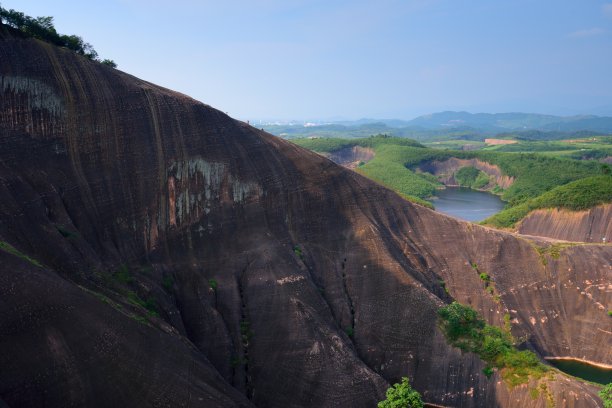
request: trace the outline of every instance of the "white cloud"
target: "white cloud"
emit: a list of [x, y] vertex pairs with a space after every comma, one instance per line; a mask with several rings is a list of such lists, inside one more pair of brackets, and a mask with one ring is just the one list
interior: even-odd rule
[[602, 5], [602, 10], [605, 16], [612, 18], [612, 3], [606, 3]]
[[605, 33], [605, 30], [601, 28], [592, 28], [588, 29], [585, 29], [576, 31], [569, 34], [568, 33], [568, 37], [573, 38], [583, 38], [601, 35]]

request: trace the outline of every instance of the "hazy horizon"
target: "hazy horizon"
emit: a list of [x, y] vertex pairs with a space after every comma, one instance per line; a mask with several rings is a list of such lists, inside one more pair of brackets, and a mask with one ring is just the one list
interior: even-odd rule
[[110, 0], [103, 4], [65, 0], [2, 0], [2, 7], [16, 9], [32, 16], [53, 16], [58, 32], [79, 35], [92, 44], [102, 57], [114, 59], [121, 70], [146, 80], [184, 93], [240, 119], [309, 120], [308, 118], [355, 120], [362, 118], [411, 119], [421, 115], [450, 110], [476, 113], [523, 112], [566, 116], [585, 114], [612, 116], [612, 1], [531, 1], [495, 2], [476, 0], [468, 4], [444, 0], [381, 1], [376, 3], [365, 1], [276, 0], [219, 2], [179, 0], [170, 4], [157, 0]]
[[316, 122], [317, 124], [325, 122], [333, 123], [346, 122], [355, 122], [366, 121], [369, 123], [374, 123], [377, 121], [403, 121], [407, 122], [422, 117], [435, 114], [449, 112], [466, 113], [475, 115], [482, 114], [509, 114], [544, 115], [556, 116], [560, 118], [565, 118], [585, 116], [608, 117], [612, 117], [612, 115], [599, 115], [587, 113], [583, 114], [570, 114], [566, 115], [560, 114], [550, 114], [538, 112], [521, 112], [517, 111], [511, 112], [487, 112], [475, 111], [473, 112], [461, 110], [450, 110], [448, 111], [441, 111], [431, 112], [420, 115], [402, 118], [396, 117], [351, 117], [333, 116], [325, 117], [303, 118], [276, 118], [272, 117], [264, 118], [254, 118], [250, 120], [253, 122], [261, 121], [262, 122], [271, 122], [275, 121], [280, 122]]

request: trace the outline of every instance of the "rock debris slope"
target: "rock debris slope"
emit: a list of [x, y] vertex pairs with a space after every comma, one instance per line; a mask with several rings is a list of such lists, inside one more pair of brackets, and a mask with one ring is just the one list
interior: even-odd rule
[[[514, 333], [543, 356], [570, 356], [611, 364], [609, 302], [612, 247], [597, 245], [556, 248], [454, 220], [404, 201], [388, 190], [317, 155], [241, 123], [202, 103], [36, 40], [24, 39], [0, 27], [0, 365], [0, 401], [12, 406], [60, 406], [373, 407], [390, 384], [407, 375], [428, 402], [446, 406], [483, 407], [545, 407], [551, 397], [562, 407], [597, 407], [596, 387], [558, 375], [548, 381], [549, 395], [530, 396], [528, 385], [508, 389], [497, 373], [489, 379], [482, 374], [484, 363], [475, 355], [450, 347], [436, 325], [436, 309], [454, 298], [479, 310], [491, 324], [502, 325], [505, 312], [511, 315]], [[499, 299], [486, 292], [472, 264], [492, 276]]]

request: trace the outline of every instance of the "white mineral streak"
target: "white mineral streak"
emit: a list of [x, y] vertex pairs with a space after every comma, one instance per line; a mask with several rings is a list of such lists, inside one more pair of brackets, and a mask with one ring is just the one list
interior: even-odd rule
[[278, 285], [282, 285], [290, 283], [293, 283], [301, 281], [305, 279], [303, 276], [296, 275], [292, 275], [279, 279], [276, 280], [276, 281]]
[[175, 208], [177, 224], [189, 219], [191, 215], [197, 218], [210, 213], [211, 209], [226, 195], [222, 194], [222, 187], [227, 187], [234, 203], [242, 203], [251, 196], [260, 196], [262, 190], [258, 183], [241, 180], [229, 174], [227, 165], [220, 162], [211, 162], [201, 158], [190, 158], [189, 160], [176, 162], [171, 165], [167, 171], [168, 178], [174, 177], [177, 181], [175, 194], [176, 198]]
[[30, 78], [18, 76], [4, 76], [0, 75], [0, 87], [3, 97], [8, 93], [12, 93], [16, 94], [23, 93], [27, 95], [28, 110], [36, 109], [48, 111], [52, 116], [57, 117], [61, 116], [64, 112], [64, 108], [62, 100], [55, 92], [53, 88], [41, 81]]
[[234, 202], [239, 203], [244, 202], [250, 195], [255, 194], [260, 195], [260, 188], [257, 183], [249, 182], [243, 182], [239, 180], [234, 180], [232, 183], [232, 195]]

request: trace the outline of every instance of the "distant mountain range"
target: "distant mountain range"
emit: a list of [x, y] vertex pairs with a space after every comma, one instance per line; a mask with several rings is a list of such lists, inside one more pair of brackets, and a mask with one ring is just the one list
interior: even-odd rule
[[526, 131], [531, 130], [565, 132], [589, 131], [593, 132], [612, 133], [612, 117], [606, 116], [584, 115], [566, 116], [544, 115], [533, 113], [476, 113], [449, 111], [420, 116], [412, 120], [394, 119], [383, 119], [365, 118], [356, 120], [296, 121], [260, 121], [258, 126], [284, 128], [293, 127], [298, 128], [305, 127], [334, 129], [339, 130], [344, 128], [369, 127], [376, 126], [382, 128], [420, 130], [432, 130], [443, 131], [451, 129], [455, 130], [459, 129], [490, 133], [501, 133], [511, 131]]
[[464, 127], [468, 127], [490, 132], [502, 132], [510, 130], [532, 130], [551, 131], [574, 132], [584, 130], [608, 133], [612, 132], [612, 117], [606, 117], [589, 115], [569, 116], [560, 116], [524, 113], [498, 113], [494, 114], [484, 113], [478, 113], [474, 114], [467, 112], [446, 111], [422, 116], [406, 122], [406, 127], [419, 127], [427, 129], [438, 129]]
[[589, 115], [561, 116], [526, 113], [477, 113], [447, 111], [420, 116], [411, 120], [389, 119], [370, 119], [366, 118], [352, 121], [328, 121], [324, 122], [312, 121], [307, 122], [261, 123], [257, 125], [274, 134], [287, 138], [317, 136], [322, 137], [366, 137], [373, 134], [384, 133], [395, 136], [412, 138], [423, 140], [441, 138], [457, 138], [478, 140], [486, 136], [502, 134], [532, 140], [550, 140], [578, 136], [587, 136], [597, 134], [612, 134], [612, 117]]
[[361, 119], [353, 121], [340, 121], [331, 123], [352, 127], [378, 123], [383, 124], [391, 128], [402, 128], [437, 130], [467, 128], [488, 132], [500, 132], [530, 130], [574, 132], [586, 130], [597, 132], [612, 133], [612, 117], [589, 115], [561, 116], [527, 113], [471, 113], [463, 111], [445, 111], [421, 116], [411, 120], [387, 119]]

